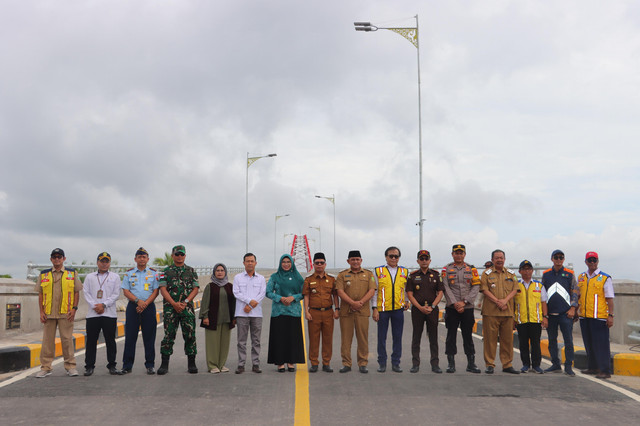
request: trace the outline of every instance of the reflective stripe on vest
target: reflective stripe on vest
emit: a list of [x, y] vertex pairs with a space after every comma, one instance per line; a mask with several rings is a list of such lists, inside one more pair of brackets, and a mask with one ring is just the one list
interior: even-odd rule
[[602, 272], [590, 279], [585, 272], [579, 275], [578, 285], [580, 289], [580, 297], [579, 306], [580, 304], [579, 316], [586, 318], [595, 318], [606, 319], [608, 316], [608, 305], [604, 293], [604, 285], [607, 279], [611, 278], [608, 274]]
[[403, 309], [405, 298], [405, 290], [409, 272], [406, 268], [398, 266], [395, 277], [391, 277], [388, 267], [384, 266], [375, 268], [375, 273], [378, 280], [378, 288], [376, 306], [379, 311], [385, 311]]
[[527, 323], [540, 323], [542, 318], [541, 305], [542, 305], [541, 298], [542, 284], [538, 281], [532, 279], [527, 290], [520, 279], [518, 285], [519, 290], [514, 298], [515, 302], [515, 311], [516, 321], [518, 324]]

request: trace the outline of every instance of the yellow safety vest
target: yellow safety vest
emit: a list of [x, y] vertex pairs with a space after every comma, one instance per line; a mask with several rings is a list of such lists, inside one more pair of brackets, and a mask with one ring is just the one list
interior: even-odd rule
[[529, 323], [541, 323], [542, 319], [542, 304], [541, 300], [542, 284], [541, 282], [534, 280], [531, 281], [528, 288], [526, 288], [521, 280], [518, 281], [518, 291], [514, 297], [515, 303], [515, 319], [518, 324]]
[[[68, 313], [73, 306], [74, 298], [74, 291], [76, 271], [73, 269], [65, 269], [64, 268], [61, 281], [62, 289], [62, 294], [60, 312], [62, 314]], [[42, 289], [44, 310], [47, 315], [51, 314], [52, 310], [53, 278], [52, 269], [48, 269], [41, 272], [40, 279]]]
[[609, 312], [604, 293], [604, 285], [607, 279], [612, 277], [606, 273], [600, 272], [590, 280], [585, 272], [579, 275], [578, 281], [578, 285], [580, 289], [579, 308], [579, 316], [585, 318], [594, 318], [607, 319]]
[[376, 306], [379, 311], [388, 311], [392, 310], [403, 309], [405, 301], [405, 294], [406, 284], [409, 274], [408, 269], [400, 266], [397, 267], [395, 279], [392, 279], [390, 272], [386, 266], [375, 268], [375, 273], [378, 280], [378, 285]]

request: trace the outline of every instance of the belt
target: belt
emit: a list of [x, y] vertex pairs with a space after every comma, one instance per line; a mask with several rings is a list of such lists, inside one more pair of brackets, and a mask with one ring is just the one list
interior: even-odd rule
[[309, 308], [312, 309], [322, 311], [324, 311], [329, 310], [333, 308], [333, 306], [329, 306], [331, 307], [322, 308], [318, 308], [312, 307]]

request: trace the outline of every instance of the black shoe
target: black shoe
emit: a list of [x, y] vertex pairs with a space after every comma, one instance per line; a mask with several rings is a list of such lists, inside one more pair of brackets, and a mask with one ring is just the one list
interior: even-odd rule
[[259, 366], [260, 365], [253, 365], [252, 370], [252, 372], [257, 373], [262, 373], [262, 371]]
[[333, 371], [333, 369], [329, 366], [331, 365], [323, 365], [322, 370], [323, 372], [332, 373]]
[[366, 366], [360, 366], [359, 368], [359, 372], [364, 374], [368, 373], [368, 370]]
[[488, 374], [494, 374], [494, 367], [490, 366], [488, 366], [487, 368], [486, 366], [485, 373]]
[[433, 365], [431, 369], [433, 373], [441, 374], [443, 372], [441, 368], [437, 365]]
[[[244, 373], [245, 370], [244, 366], [238, 366], [236, 370], [235, 369], [235, 374], [240, 374]], [[159, 374], [160, 374], [159, 370], [158, 373]]]
[[448, 365], [447, 369], [446, 370], [447, 373], [455, 373], [456, 369], [455, 368], [455, 356], [453, 355], [447, 355]]
[[112, 367], [108, 369], [110, 374], [113, 375], [122, 375], [122, 373], [121, 371], [116, 369], [115, 367]]
[[189, 355], [188, 358], [188, 372], [191, 374], [197, 374], [198, 372], [195, 361], [195, 355]]
[[[150, 375], [155, 375], [156, 373], [155, 368], [153, 367], [148, 367], [146, 370], [147, 374]], [[129, 372], [131, 371], [130, 369]]]
[[279, 373], [283, 373], [286, 372], [286, 369], [283, 365], [282, 367], [278, 367], [277, 370]]
[[162, 355], [162, 362], [160, 367], [157, 372], [158, 375], [163, 375], [167, 374], [169, 366], [169, 362], [170, 356], [168, 355]]
[[295, 372], [295, 367], [289, 367], [288, 365], [287, 370], [290, 372]]
[[84, 374], [84, 376], [91, 376], [94, 372], [94, 368], [86, 368]]
[[377, 370], [377, 372], [382, 373], [386, 372], [386, 365], [380, 365]]
[[314, 373], [318, 371], [318, 365], [312, 365], [309, 370], [309, 372]]
[[502, 372], [505, 373], [516, 374], [520, 374], [520, 372], [519, 371], [515, 369], [511, 366], [512, 367], [504, 368], [503, 367]]
[[468, 363], [466, 370], [468, 372], [479, 374], [482, 371], [476, 366], [475, 361], [475, 356], [473, 355], [467, 355]]
[[132, 370], [131, 368], [124, 368], [126, 369], [122, 369], [121, 372], [124, 375], [129, 374], [133, 371]]
[[417, 373], [419, 370], [419, 366], [417, 365], [415, 365], [411, 367], [410, 372], [411, 373]]
[[565, 366], [565, 374], [569, 375], [571, 377], [575, 377], [575, 373], [573, 371], [571, 366]]
[[343, 366], [339, 371], [339, 373], [346, 373], [351, 371], [351, 367], [349, 366]]
[[399, 365], [392, 365], [392, 371], [398, 373], [402, 373], [403, 370], [401, 369]]

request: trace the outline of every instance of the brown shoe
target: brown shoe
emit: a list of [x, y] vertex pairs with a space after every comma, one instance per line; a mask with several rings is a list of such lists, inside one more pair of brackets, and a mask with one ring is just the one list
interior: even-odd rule
[[596, 369], [586, 369], [584, 370], [580, 370], [581, 373], [587, 375], [597, 375], [600, 371]]
[[607, 373], [600, 373], [595, 376], [595, 377], [599, 379], [607, 379], [611, 377], [611, 375]]

